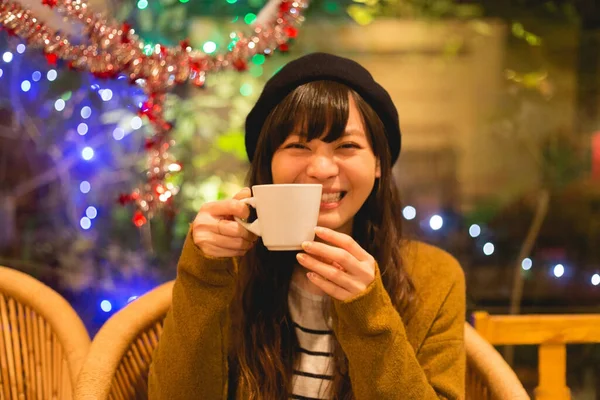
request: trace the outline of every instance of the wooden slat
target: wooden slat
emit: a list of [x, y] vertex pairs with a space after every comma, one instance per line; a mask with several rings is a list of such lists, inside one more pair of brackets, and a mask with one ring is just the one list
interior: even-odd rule
[[494, 345], [522, 345], [546, 343], [600, 343], [600, 315], [499, 315], [487, 316], [487, 320], [481, 313], [475, 313], [475, 326], [477, 331], [489, 342]]

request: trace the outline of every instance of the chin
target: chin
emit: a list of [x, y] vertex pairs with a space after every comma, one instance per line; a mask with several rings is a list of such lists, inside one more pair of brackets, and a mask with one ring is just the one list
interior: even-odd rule
[[[341, 229], [348, 224], [348, 220], [345, 219], [338, 215], [320, 215], [318, 219], [317, 225], [323, 227], [337, 231], [343, 230]], [[349, 234], [352, 232], [344, 232]]]

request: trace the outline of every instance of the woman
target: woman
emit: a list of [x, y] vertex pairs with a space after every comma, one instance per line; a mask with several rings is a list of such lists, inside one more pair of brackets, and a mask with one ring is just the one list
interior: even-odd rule
[[400, 241], [401, 208], [391, 171], [400, 151], [400, 132], [397, 112], [387, 92], [359, 64], [347, 59], [317, 52], [292, 61], [271, 78], [246, 121], [246, 146], [250, 161], [249, 185], [272, 183], [322, 183], [323, 193], [315, 241], [304, 244], [302, 253], [269, 252], [257, 238], [234, 221], [232, 217], [249, 218], [249, 208], [239, 200], [252, 196], [248, 187], [231, 199], [203, 205], [192, 225], [179, 262], [171, 307], [149, 374], [150, 399], [371, 399], [464, 399], [465, 360], [463, 338], [465, 311], [464, 275], [458, 263], [444, 251], [421, 243]]

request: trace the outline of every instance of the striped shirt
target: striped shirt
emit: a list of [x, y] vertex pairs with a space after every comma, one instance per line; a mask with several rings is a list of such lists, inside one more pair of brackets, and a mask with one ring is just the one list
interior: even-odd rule
[[333, 353], [334, 337], [331, 328], [331, 318], [326, 322], [323, 310], [323, 302], [327, 301], [325, 297], [310, 293], [291, 282], [288, 297], [290, 313], [298, 339], [299, 347], [296, 354], [294, 373], [292, 380], [292, 399], [304, 400], [331, 399], [331, 386], [334, 366]]

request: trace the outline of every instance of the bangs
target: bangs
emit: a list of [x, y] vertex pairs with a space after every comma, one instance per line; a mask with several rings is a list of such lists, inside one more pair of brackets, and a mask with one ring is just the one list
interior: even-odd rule
[[292, 92], [274, 109], [270, 116], [270, 132], [266, 132], [270, 140], [270, 149], [273, 153], [287, 138], [292, 133], [300, 135], [307, 142], [317, 138], [329, 143], [336, 140], [343, 134], [348, 120], [349, 110], [349, 88], [340, 83], [329, 81], [314, 81], [300, 86]]

